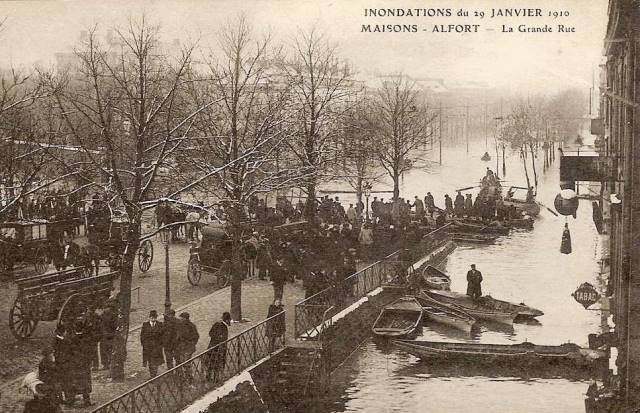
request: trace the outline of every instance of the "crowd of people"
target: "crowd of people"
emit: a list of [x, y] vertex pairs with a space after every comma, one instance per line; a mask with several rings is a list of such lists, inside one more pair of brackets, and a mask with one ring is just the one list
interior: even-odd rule
[[[253, 198], [245, 212], [252, 229], [242, 245], [242, 258], [246, 266], [246, 276], [270, 280], [273, 287], [273, 300], [267, 312], [269, 341], [271, 346], [284, 335], [284, 319], [276, 316], [283, 311], [284, 285], [288, 282], [301, 281], [307, 299], [333, 285], [339, 299], [354, 295], [353, 285], [345, 281], [357, 271], [357, 263], [379, 257], [400, 247], [405, 248], [420, 242], [425, 234], [440, 226], [453, 217], [489, 220], [501, 220], [521, 216], [508, 208], [501, 207], [503, 201], [499, 191], [487, 194], [500, 184], [489, 170], [476, 199], [459, 191], [453, 201], [448, 194], [444, 196], [444, 208], [437, 207], [433, 195], [429, 192], [422, 198], [416, 195], [412, 201], [399, 198], [392, 200], [373, 198], [370, 215], [365, 215], [363, 203], [351, 204], [345, 209], [339, 199], [326, 196], [316, 202], [316, 218], [310, 222], [303, 221], [308, 203], [301, 200], [294, 206], [287, 198], [278, 198], [275, 208], [267, 208], [264, 200]], [[44, 352], [39, 368], [39, 394], [45, 394], [36, 400], [51, 400], [72, 405], [81, 394], [85, 406], [91, 404], [91, 369], [108, 368], [117, 325], [117, 309], [112, 299], [103, 308], [90, 310], [79, 320], [61, 322], [56, 331], [53, 348]], [[156, 311], [151, 311], [140, 333], [143, 361], [151, 377], [157, 376], [160, 365], [170, 369], [193, 357], [200, 336], [198, 330], [186, 312], [176, 317], [175, 311], [168, 311], [161, 322]], [[156, 208], [157, 226], [162, 226], [177, 221], [182, 224], [175, 234], [195, 242], [201, 237], [200, 226], [213, 217], [223, 224], [229, 211], [224, 204], [217, 205], [212, 212], [201, 205], [183, 207], [178, 217], [174, 206], [165, 201]], [[221, 319], [213, 324], [209, 332], [209, 352], [204, 364], [207, 379], [217, 380], [225, 367], [227, 350], [224, 344], [228, 337], [229, 313], [224, 313]], [[95, 198], [86, 212], [89, 223], [104, 225], [108, 208], [103, 199]], [[57, 267], [63, 268], [71, 255], [77, 254], [74, 242], [65, 238], [62, 242]], [[481, 295], [481, 274], [473, 267], [468, 276], [469, 285], [468, 294], [475, 298]], [[185, 380], [193, 380], [191, 369], [185, 368], [183, 372]], [[297, 222], [305, 225], [281, 225]]]

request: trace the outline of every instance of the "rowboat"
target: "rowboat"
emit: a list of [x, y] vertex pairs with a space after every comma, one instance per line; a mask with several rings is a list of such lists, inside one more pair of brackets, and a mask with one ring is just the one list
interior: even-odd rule
[[503, 204], [505, 207], [509, 207], [513, 206], [518, 211], [532, 217], [536, 217], [540, 212], [540, 207], [535, 200], [535, 195], [531, 196], [532, 197], [527, 196], [528, 190], [526, 187], [522, 187], [512, 186], [507, 190], [507, 194], [504, 199]]
[[520, 200], [511, 199], [509, 200], [504, 200], [502, 204], [506, 207], [515, 206], [516, 210], [525, 214], [531, 217], [536, 217], [540, 212], [540, 207], [535, 201], [531, 202], [524, 202]]
[[489, 161], [491, 160], [491, 156], [487, 153], [489, 152], [485, 152], [481, 158], [481, 160], [487, 162], [485, 161]]
[[506, 224], [514, 228], [523, 229], [533, 229], [534, 221], [532, 218], [524, 218], [520, 219], [509, 219]]
[[518, 316], [524, 318], [531, 318], [540, 316], [545, 314], [541, 310], [528, 306], [523, 303], [517, 304], [502, 300], [496, 299], [488, 295], [481, 297], [475, 301], [470, 297], [461, 293], [450, 291], [444, 291], [430, 290], [429, 293], [433, 298], [442, 302], [455, 304], [464, 307], [478, 307], [508, 313], [514, 313]]
[[449, 362], [495, 363], [499, 365], [514, 365], [555, 364], [565, 364], [577, 366], [589, 366], [595, 361], [604, 356], [604, 352], [600, 352], [596, 350], [584, 349], [573, 343], [567, 343], [556, 346], [542, 346], [527, 342], [512, 345], [469, 343], [435, 342], [425, 341], [393, 340], [392, 344], [421, 359], [433, 361], [437, 360]]
[[505, 225], [489, 224], [467, 221], [469, 220], [456, 220], [452, 220], [453, 225], [449, 228], [448, 233], [455, 233], [459, 232], [470, 233], [495, 234], [504, 235], [508, 235], [511, 229], [511, 227]]
[[493, 321], [511, 325], [518, 315], [518, 311], [493, 308], [486, 305], [481, 304], [480, 300], [476, 301], [465, 295], [458, 293], [449, 291], [435, 290], [423, 290], [422, 293], [427, 295], [434, 299], [443, 303], [457, 306], [475, 318], [478, 319]]
[[450, 277], [441, 271], [437, 269], [430, 265], [427, 265], [422, 271], [422, 279], [424, 283], [429, 289], [442, 290], [449, 290], [450, 288], [451, 281]]
[[455, 232], [449, 234], [453, 241], [464, 243], [485, 244], [493, 243], [499, 236], [494, 235], [478, 233]]
[[412, 335], [420, 326], [423, 315], [423, 311], [421, 306], [413, 296], [404, 296], [390, 304], [385, 306], [375, 321], [372, 330], [375, 335], [389, 337], [404, 337]]
[[422, 307], [424, 315], [428, 317], [431, 320], [470, 333], [473, 326], [476, 320], [470, 315], [458, 307], [447, 305], [427, 296], [417, 296], [416, 298]]

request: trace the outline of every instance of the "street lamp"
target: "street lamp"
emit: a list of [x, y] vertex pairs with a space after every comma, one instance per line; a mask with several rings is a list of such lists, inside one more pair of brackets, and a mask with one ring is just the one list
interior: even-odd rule
[[165, 225], [165, 227], [161, 230], [164, 237], [163, 241], [165, 249], [165, 302], [164, 306], [165, 308], [164, 315], [168, 314], [171, 309], [170, 277], [169, 262], [169, 246], [171, 238], [171, 226]]
[[369, 217], [369, 198], [371, 194], [372, 186], [372, 184], [368, 182], [363, 183], [363, 188], [366, 200], [366, 222], [368, 223], [370, 218]]

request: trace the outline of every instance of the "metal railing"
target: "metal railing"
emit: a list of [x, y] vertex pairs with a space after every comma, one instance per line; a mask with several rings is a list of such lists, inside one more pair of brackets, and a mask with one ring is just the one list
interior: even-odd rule
[[398, 250], [379, 261], [372, 264], [348, 277], [338, 284], [327, 288], [300, 302], [295, 305], [295, 337], [316, 340], [324, 328], [325, 320], [332, 317], [383, 284], [393, 272], [399, 252]]
[[[295, 317], [294, 332], [295, 338], [317, 340], [325, 323], [326, 310], [331, 308], [328, 315], [330, 318], [337, 314], [383, 284], [391, 280], [400, 272], [407, 276], [406, 270], [411, 266], [412, 260], [422, 256], [429, 251], [433, 251], [450, 239], [447, 228], [452, 224], [447, 224], [423, 236], [419, 244], [411, 251], [399, 250], [355, 273], [336, 285], [331, 286], [300, 302], [295, 305]], [[443, 253], [448, 254], [450, 250]]]
[[285, 312], [281, 312], [267, 319], [247, 330], [193, 357], [187, 361], [138, 386], [97, 408], [92, 412], [109, 413], [133, 412], [141, 413], [176, 412], [223, 384], [227, 380], [264, 358], [284, 347], [284, 338]]

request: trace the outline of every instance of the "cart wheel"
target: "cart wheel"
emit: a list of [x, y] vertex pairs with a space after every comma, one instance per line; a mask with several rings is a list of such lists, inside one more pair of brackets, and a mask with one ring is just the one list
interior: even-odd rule
[[152, 264], [153, 256], [153, 243], [149, 240], [145, 240], [140, 246], [138, 250], [138, 263], [139, 267], [142, 272], [147, 272]]
[[201, 279], [202, 271], [198, 257], [191, 257], [188, 263], [187, 274], [188, 279], [190, 283], [194, 286], [198, 285]]
[[69, 320], [74, 319], [83, 314], [87, 306], [86, 297], [78, 293], [74, 293], [66, 299], [60, 310], [58, 314], [57, 325], [59, 325], [62, 319]]
[[44, 248], [40, 247], [35, 250], [34, 264], [35, 270], [37, 274], [42, 274], [46, 272], [48, 265], [49, 261], [47, 252]]
[[231, 261], [225, 260], [222, 264], [217, 273], [217, 284], [218, 288], [226, 287], [229, 283], [231, 276]]
[[14, 304], [9, 313], [9, 324], [12, 334], [19, 339], [26, 339], [33, 333], [38, 323], [38, 319], [34, 318], [20, 299], [16, 297]]

